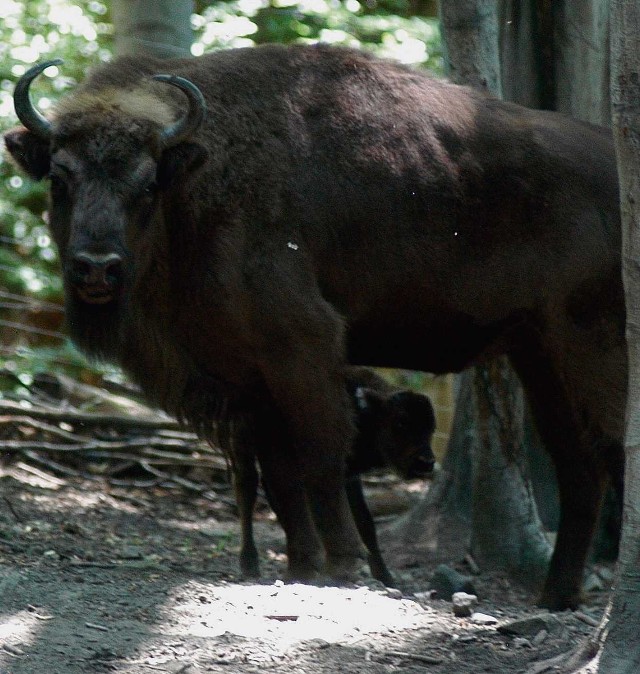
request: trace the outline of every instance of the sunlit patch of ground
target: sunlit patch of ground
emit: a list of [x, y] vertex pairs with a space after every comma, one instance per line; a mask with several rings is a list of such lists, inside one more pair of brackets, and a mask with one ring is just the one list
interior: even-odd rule
[[[220, 585], [201, 585], [192, 582], [186, 587], [175, 588], [165, 610], [166, 615], [184, 626], [193, 636], [212, 637], [227, 633], [263, 641], [276, 651], [284, 652], [297, 644], [313, 639], [321, 639], [327, 642], [354, 641], [368, 634], [386, 630], [391, 624], [395, 630], [408, 630], [431, 621], [431, 613], [415, 601], [389, 597], [384, 590], [375, 592], [367, 587], [358, 588], [319, 587], [296, 584], [287, 584], [278, 581], [270, 585], [243, 585], [227, 583]], [[195, 597], [202, 603], [197, 608], [189, 601], [180, 606], [181, 597]]]

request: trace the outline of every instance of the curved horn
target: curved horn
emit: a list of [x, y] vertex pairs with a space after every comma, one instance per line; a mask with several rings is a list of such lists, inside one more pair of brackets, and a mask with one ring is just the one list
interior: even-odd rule
[[163, 130], [161, 136], [162, 141], [165, 147], [170, 147], [176, 145], [196, 131], [202, 123], [206, 114], [206, 102], [199, 88], [187, 79], [177, 76], [165, 74], [153, 75], [154, 80], [161, 81], [176, 87], [185, 93], [189, 101], [189, 105], [188, 112], [174, 123]]
[[62, 58], [49, 61], [34, 65], [22, 75], [15, 86], [13, 98], [16, 113], [21, 123], [30, 131], [43, 140], [49, 140], [51, 133], [51, 123], [40, 113], [33, 106], [29, 97], [29, 89], [32, 81], [47, 68], [54, 65], [59, 65], [63, 63]]

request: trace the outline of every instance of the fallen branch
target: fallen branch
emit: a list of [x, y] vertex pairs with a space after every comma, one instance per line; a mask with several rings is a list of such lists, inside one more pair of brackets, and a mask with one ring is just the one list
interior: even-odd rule
[[58, 423], [67, 423], [73, 425], [82, 424], [92, 426], [109, 426], [121, 429], [167, 430], [185, 430], [178, 422], [164, 417], [149, 418], [120, 415], [100, 414], [50, 408], [23, 407], [20, 403], [4, 400], [0, 404], [0, 413], [17, 417], [30, 417], [34, 419], [42, 419]]
[[443, 663], [443, 658], [441, 658], [425, 655], [415, 654], [402, 651], [385, 651], [381, 653], [380, 652], [376, 653], [388, 657], [395, 657], [412, 660], [426, 664], [431, 664], [435, 665]]

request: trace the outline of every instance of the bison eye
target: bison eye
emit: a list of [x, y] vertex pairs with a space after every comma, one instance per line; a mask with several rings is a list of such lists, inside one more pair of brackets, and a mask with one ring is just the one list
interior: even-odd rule
[[58, 173], [50, 172], [48, 176], [50, 183], [50, 188], [52, 193], [54, 194], [58, 193], [59, 194], [66, 190], [66, 182]]
[[56, 193], [60, 194], [66, 190], [71, 180], [72, 176], [69, 168], [62, 164], [57, 162], [51, 162], [50, 169], [48, 176], [52, 193]]
[[144, 196], [154, 196], [157, 192], [159, 188], [158, 184], [154, 181], [152, 181], [144, 187], [143, 192]]

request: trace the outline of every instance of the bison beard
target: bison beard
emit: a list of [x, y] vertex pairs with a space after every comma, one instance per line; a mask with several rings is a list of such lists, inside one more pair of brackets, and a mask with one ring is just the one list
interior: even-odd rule
[[355, 51], [321, 46], [266, 47], [223, 51], [190, 60], [119, 59], [98, 69], [46, 119], [28, 103], [28, 84], [43, 68], [28, 71], [16, 88], [16, 109], [25, 127], [6, 133], [7, 148], [33, 178], [51, 177], [51, 230], [61, 254], [73, 337], [87, 353], [119, 363], [158, 405], [206, 430], [222, 396], [258, 408], [265, 450], [259, 460], [286, 529], [291, 575], [314, 576], [323, 560], [331, 576], [350, 576], [363, 553], [344, 490], [345, 461], [355, 432], [344, 382], [346, 362], [440, 372], [457, 371], [497, 354], [507, 354], [522, 379], [542, 437], [556, 465], [563, 513], [541, 603], [554, 608], [575, 607], [580, 600], [581, 576], [609, 467], [623, 466], [621, 445], [627, 372], [619, 249], [620, 243], [617, 173], [610, 132], [554, 113], [528, 110]]

